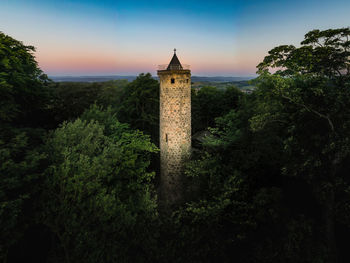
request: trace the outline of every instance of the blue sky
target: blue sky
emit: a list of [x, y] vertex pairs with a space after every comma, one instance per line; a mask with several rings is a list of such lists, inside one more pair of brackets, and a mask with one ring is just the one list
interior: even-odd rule
[[255, 67], [272, 48], [281, 44], [299, 44], [305, 33], [313, 29], [324, 29], [350, 26], [350, 1], [341, 0], [327, 1], [274, 0], [258, 1], [254, 0], [226, 1], [162, 1], [70, 0], [53, 1], [49, 0], [0, 0], [0, 31], [37, 48], [36, 56], [41, 68], [49, 75], [120, 75], [137, 74], [141, 72], [150, 72], [155, 75], [158, 64], [168, 63], [171, 57], [173, 48], [177, 48], [181, 63], [190, 64], [194, 75], [250, 76], [255, 74]]

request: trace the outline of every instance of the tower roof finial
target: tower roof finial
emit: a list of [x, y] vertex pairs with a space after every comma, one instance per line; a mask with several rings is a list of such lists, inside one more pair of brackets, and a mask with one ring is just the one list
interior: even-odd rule
[[183, 68], [176, 54], [176, 48], [174, 48], [174, 54], [171, 61], [170, 62], [167, 68], [167, 70], [182, 70]]

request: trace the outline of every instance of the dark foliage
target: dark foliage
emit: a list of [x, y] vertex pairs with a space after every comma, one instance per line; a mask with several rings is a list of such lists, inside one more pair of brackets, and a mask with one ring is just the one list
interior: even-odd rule
[[[152, 164], [157, 152], [159, 112], [159, 83], [149, 74], [140, 74], [135, 81], [113, 81], [97, 83], [52, 83], [39, 69], [32, 55], [34, 49], [0, 32], [0, 262], [243, 262], [278, 262], [333, 263], [350, 261], [348, 248], [350, 229], [350, 179], [348, 175], [350, 159], [350, 93], [349, 28], [322, 31], [314, 30], [306, 34], [300, 47], [288, 45], [275, 47], [258, 67], [259, 76], [253, 84], [258, 87], [250, 96], [233, 87], [222, 89], [206, 87], [192, 92], [192, 132], [207, 130], [209, 134], [186, 167], [186, 201], [166, 214], [158, 213], [156, 189], [156, 161]], [[278, 71], [270, 74], [270, 69], [276, 67]]]

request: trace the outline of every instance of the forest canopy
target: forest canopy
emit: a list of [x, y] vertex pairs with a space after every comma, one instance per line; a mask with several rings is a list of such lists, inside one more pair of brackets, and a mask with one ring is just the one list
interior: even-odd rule
[[350, 262], [348, 246], [350, 233], [350, 179], [348, 175], [350, 160], [350, 28], [328, 29], [307, 32], [300, 46], [286, 45], [274, 47], [257, 67], [259, 76], [251, 82], [256, 88], [252, 94], [245, 94], [234, 86], [221, 89], [210, 86], [192, 90], [192, 133], [196, 134], [205, 131], [206, 137], [197, 144], [183, 174], [184, 201], [166, 211], [160, 209], [158, 196], [159, 172], [159, 82], [148, 73], [139, 75], [134, 81], [120, 80], [90, 83], [52, 82], [40, 69], [34, 57], [34, 48], [0, 32], [0, 262], [245, 262], [308, 262], [313, 263]]

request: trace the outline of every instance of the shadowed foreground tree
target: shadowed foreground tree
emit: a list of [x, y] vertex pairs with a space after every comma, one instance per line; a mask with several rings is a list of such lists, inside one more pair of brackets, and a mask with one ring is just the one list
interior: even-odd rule
[[0, 107], [0, 121], [2, 127], [7, 124], [15, 125], [19, 127], [30, 127], [43, 125], [43, 114], [49, 102], [47, 85], [49, 81], [46, 75], [40, 69], [33, 55], [35, 48], [32, 46], [26, 46], [21, 42], [14, 39], [0, 32], [0, 96], [1, 100]]
[[5, 260], [9, 248], [20, 239], [27, 228], [33, 221], [34, 209], [28, 209], [33, 206], [34, 196], [39, 190], [39, 179], [43, 168], [41, 164], [43, 157], [37, 150], [42, 142], [42, 138], [45, 133], [44, 127], [47, 115], [47, 106], [49, 102], [47, 85], [48, 81], [47, 77], [39, 68], [32, 53], [36, 50], [31, 46], [26, 46], [22, 43], [0, 32], [0, 181], [0, 227], [1, 231], [0, 240], [0, 261]]
[[[174, 214], [174, 228], [180, 233], [180, 241], [169, 246], [179, 246], [185, 257], [176, 259], [180, 262], [186, 258], [193, 262], [234, 261], [245, 262], [347, 262], [347, 251], [342, 248], [340, 257], [337, 252], [343, 247], [341, 237], [348, 237], [340, 232], [336, 232], [336, 226], [347, 234], [350, 229], [348, 218], [343, 212], [350, 208], [349, 179], [346, 169], [350, 154], [350, 120], [349, 43], [350, 30], [345, 28], [324, 31], [315, 30], [307, 33], [301, 47], [283, 46], [274, 48], [258, 67], [260, 77], [256, 80], [257, 90], [242, 105], [225, 116], [216, 120], [216, 127], [210, 131], [215, 135], [208, 138], [204, 145], [205, 150], [199, 159], [192, 162], [187, 172], [194, 185], [191, 190], [197, 191], [197, 197]], [[186, 248], [190, 246], [196, 247], [196, 254]], [[269, 68], [279, 68], [274, 74], [269, 73]]]
[[192, 110], [192, 133], [204, 130], [215, 125], [215, 118], [220, 117], [226, 114], [231, 110], [238, 107], [240, 101], [244, 95], [238, 88], [232, 86], [225, 89], [226, 90], [221, 90], [215, 87], [204, 87], [197, 91], [192, 90], [191, 98]]
[[[335, 235], [336, 204], [335, 193], [337, 184], [345, 179], [340, 177], [338, 172], [350, 152], [350, 110], [349, 106], [350, 96], [350, 28], [345, 28], [321, 31], [314, 30], [307, 33], [301, 47], [297, 48], [293, 46], [282, 46], [272, 49], [262, 63], [258, 65], [260, 87], [270, 99], [265, 102], [263, 113], [255, 116], [251, 123], [259, 129], [273, 121], [278, 121], [288, 131], [284, 143], [289, 160], [282, 169], [283, 173], [290, 176], [302, 177], [311, 187], [313, 194], [318, 202], [320, 212], [319, 231], [320, 245], [324, 252], [323, 259], [327, 262], [337, 262], [337, 253]], [[275, 73], [271, 75], [267, 69], [275, 67], [281, 68]], [[279, 104], [279, 107], [270, 107], [274, 104]]]

